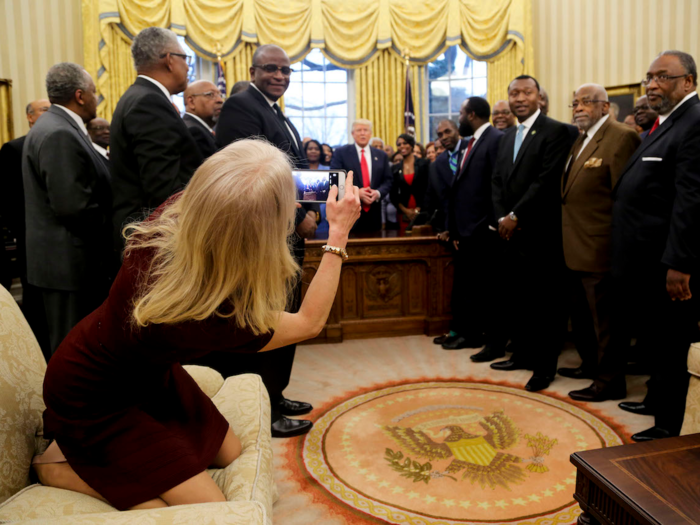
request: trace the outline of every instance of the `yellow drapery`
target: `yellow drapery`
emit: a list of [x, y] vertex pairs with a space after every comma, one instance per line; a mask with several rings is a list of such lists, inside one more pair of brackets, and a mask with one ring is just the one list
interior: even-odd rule
[[14, 130], [12, 108], [12, 80], [0, 79], [0, 145], [14, 138]]
[[[247, 79], [253, 50], [259, 44], [276, 43], [286, 50], [293, 62], [300, 60], [313, 48], [319, 48], [335, 65], [357, 70], [356, 106], [358, 116], [374, 117], [377, 129], [389, 133], [402, 127], [403, 111], [392, 108], [397, 104], [403, 105], [404, 76], [396, 74], [404, 67], [399, 57], [406, 50], [411, 58], [414, 107], [420, 111], [420, 67], [433, 60], [448, 47], [458, 45], [473, 58], [490, 62], [489, 71], [489, 99], [499, 100], [507, 75], [533, 71], [532, 57], [530, 0], [427, 0], [419, 3], [402, 0], [263, 0], [83, 0], [85, 57], [86, 67], [96, 77], [101, 102], [97, 113], [109, 119], [118, 99], [135, 78], [127, 43], [143, 28], [151, 26], [168, 27], [185, 38], [192, 49], [203, 58], [215, 61], [218, 50], [222, 51], [229, 88], [235, 80]], [[399, 118], [398, 123], [384, 124], [386, 118]], [[393, 90], [381, 83], [393, 79]], [[377, 72], [380, 65], [388, 66], [388, 71]]]

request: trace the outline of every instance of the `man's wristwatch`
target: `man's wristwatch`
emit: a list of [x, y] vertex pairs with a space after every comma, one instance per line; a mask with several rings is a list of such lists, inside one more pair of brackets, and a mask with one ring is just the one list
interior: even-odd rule
[[514, 212], [511, 211], [508, 216], [513, 222], [517, 222], [518, 220], [518, 219]]

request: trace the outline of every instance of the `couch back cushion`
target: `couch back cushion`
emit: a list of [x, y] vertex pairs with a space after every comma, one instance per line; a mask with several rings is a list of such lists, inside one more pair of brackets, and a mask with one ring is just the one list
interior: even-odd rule
[[29, 472], [32, 458], [36, 451], [36, 436], [42, 427], [42, 414], [45, 407], [42, 395], [42, 388], [46, 367], [46, 363], [39, 346], [20, 309], [8, 291], [0, 285], [0, 503], [5, 500], [29, 484]]

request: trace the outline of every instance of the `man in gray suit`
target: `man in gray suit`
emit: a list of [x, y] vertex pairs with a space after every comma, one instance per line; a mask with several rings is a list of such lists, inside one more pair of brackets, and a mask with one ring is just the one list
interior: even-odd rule
[[52, 354], [72, 328], [84, 317], [90, 313], [106, 298], [109, 288], [111, 239], [111, 193], [108, 172], [88, 136], [86, 123], [95, 118], [97, 105], [95, 85], [90, 75], [75, 63], [59, 63], [50, 69], [46, 78], [47, 91], [52, 106], [29, 132], [23, 149], [22, 166], [26, 210], [27, 277], [29, 282], [40, 288], [44, 299]]

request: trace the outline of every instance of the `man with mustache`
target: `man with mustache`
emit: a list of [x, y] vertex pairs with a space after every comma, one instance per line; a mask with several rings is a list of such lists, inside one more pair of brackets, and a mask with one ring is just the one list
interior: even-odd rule
[[681, 51], [664, 51], [651, 63], [644, 81], [649, 107], [659, 115], [647, 136], [625, 166], [613, 191], [612, 236], [613, 317], [611, 321], [611, 340], [600, 364], [600, 371], [592, 388], [602, 390], [625, 381], [624, 375], [631, 335], [634, 334], [654, 351], [656, 356], [647, 399], [653, 402], [652, 406], [640, 406], [636, 403], [621, 403], [621, 408], [637, 413], [655, 414], [655, 426], [631, 436], [636, 442], [680, 435], [689, 381], [687, 359], [690, 342], [698, 340], [698, 310], [692, 277], [700, 268], [700, 106], [697, 93], [697, 68], [693, 57]]
[[198, 80], [188, 85], [183, 95], [186, 111], [183, 120], [192, 136], [195, 140], [204, 160], [214, 154], [218, 149], [215, 139], [214, 128], [221, 112], [223, 101], [220, 91], [212, 82], [205, 80]]
[[658, 113], [650, 108], [647, 96], [643, 95], [637, 99], [633, 112], [636, 125], [640, 127], [643, 131], [641, 135], [642, 140], [647, 136], [649, 131], [658, 117]]
[[504, 131], [515, 126], [515, 118], [511, 111], [507, 101], [505, 100], [498, 100], [493, 107], [492, 116], [493, 126], [500, 131]]
[[515, 325], [513, 329], [519, 348], [512, 359], [490, 364], [496, 370], [532, 369], [534, 373], [525, 388], [529, 391], [539, 391], [548, 387], [556, 372], [557, 357], [561, 344], [560, 334], [564, 325], [562, 287], [563, 271], [562, 256], [560, 179], [573, 140], [566, 125], [546, 117], [540, 110], [540, 87], [536, 79], [526, 74], [513, 79], [508, 89], [509, 104], [519, 123], [517, 127], [508, 130], [501, 141], [492, 180], [492, 197], [500, 235], [505, 253], [504, 260], [508, 261], [507, 268], [496, 278], [506, 281], [506, 290], [510, 298], [504, 300], [498, 315], [502, 317], [501, 324]]

